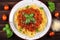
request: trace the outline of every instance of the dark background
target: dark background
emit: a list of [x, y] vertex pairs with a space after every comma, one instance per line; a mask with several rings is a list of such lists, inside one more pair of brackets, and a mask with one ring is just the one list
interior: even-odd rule
[[[22, 0], [0, 0], [0, 40], [1, 40], [24, 40], [20, 38], [14, 34], [13, 35], [10, 39], [9, 39], [6, 37], [6, 33], [2, 31], [2, 29], [6, 23], [9, 23], [8, 18], [9, 20], [9, 17], [10, 11], [15, 4], [20, 1]], [[49, 35], [48, 35], [51, 30], [52, 32], [51, 27], [49, 31], [49, 32], [43, 37], [39, 39], [36, 40], [60, 40], [60, 32], [55, 32], [55, 36], [53, 37], [49, 37]], [[50, 0], [50, 1], [54, 2], [56, 6], [56, 10], [52, 13], [51, 12], [53, 19], [58, 19], [59, 21], [59, 19], [54, 17], [53, 15], [55, 14], [53, 13], [57, 11], [60, 12], [60, 0]], [[3, 14], [6, 14], [8, 17], [7, 21], [2, 21], [1, 17], [2, 17]], [[4, 5], [7, 5], [5, 4], [9, 5], [9, 9], [10, 10], [6, 11], [3, 9]], [[48, 0], [39, 0], [41, 1], [47, 5], [48, 7], [47, 2]]]

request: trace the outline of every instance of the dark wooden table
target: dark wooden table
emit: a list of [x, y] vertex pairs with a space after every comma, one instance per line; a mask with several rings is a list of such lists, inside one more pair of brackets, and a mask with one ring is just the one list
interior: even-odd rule
[[[6, 37], [6, 33], [2, 31], [2, 28], [6, 25], [4, 24], [9, 23], [8, 18], [9, 20], [9, 15], [12, 8], [17, 2], [22, 1], [20, 0], [0, 0], [0, 40], [23, 40], [25, 40], [20, 38], [14, 34], [13, 35], [10, 39], [9, 39]], [[60, 32], [55, 32], [55, 36], [53, 37], [49, 37], [48, 35], [51, 30], [52, 32], [51, 28], [48, 33], [43, 37], [39, 39], [36, 40], [60, 40]], [[55, 18], [56, 19], [58, 19], [53, 16], [53, 15], [55, 11], [56, 11], [60, 12], [60, 0], [52, 0], [50, 1], [55, 2], [56, 6], [56, 10], [52, 13], [53, 20]], [[2, 21], [2, 19], [1, 18], [3, 14], [6, 14], [8, 17], [7, 21]], [[5, 4], [6, 6], [6, 4], [10, 6], [8, 7], [10, 7], [8, 11], [5, 11], [3, 8]], [[41, 1], [47, 5], [47, 1], [49, 0], [39, 0]]]

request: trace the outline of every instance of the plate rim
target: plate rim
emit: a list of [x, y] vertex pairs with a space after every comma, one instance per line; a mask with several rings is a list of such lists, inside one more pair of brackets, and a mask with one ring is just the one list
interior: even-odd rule
[[[13, 23], [12, 21], [11, 23], [11, 16], [12, 18], [11, 14], [12, 16], [12, 11], [17, 4], [24, 2], [26, 2], [26, 1], [21, 1], [17, 3], [12, 9], [9, 16], [9, 23], [11, 27], [12, 31], [19, 37], [25, 39], [27, 38], [20, 37], [22, 36], [17, 35], [19, 33], [16, 33], [15, 27], [13, 30], [12, 26], [14, 26]], [[50, 18], [50, 25], [48, 26], [51, 26], [52, 20], [52, 18], [50, 12], [48, 8], [45, 4], [40, 1], [34, 1], [33, 2], [37, 2], [38, 2], [45, 6], [49, 12]], [[44, 35], [40, 37], [39, 38], [40, 38], [44, 36], [48, 31], [50, 27], [49, 27], [46, 32], [45, 34], [44, 32]], [[39, 39], [37, 38], [32, 38], [31, 39], [37, 39]], [[32, 1], [27, 1], [31, 3]], [[29, 38], [26, 39], [30, 39], [30, 38]], [[15, 30], [15, 31], [14, 32], [14, 30]]]

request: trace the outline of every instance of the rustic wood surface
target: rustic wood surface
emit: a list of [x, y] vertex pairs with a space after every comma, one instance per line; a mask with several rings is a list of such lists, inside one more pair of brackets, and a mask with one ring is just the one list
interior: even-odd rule
[[[23, 40], [25, 40], [20, 38], [14, 34], [13, 35], [10, 39], [9, 39], [6, 37], [6, 33], [2, 31], [2, 29], [6, 23], [9, 23], [8, 18], [9, 20], [9, 17], [10, 11], [15, 4], [20, 1], [22, 0], [0, 0], [0, 40]], [[54, 37], [49, 37], [48, 35], [51, 30], [52, 32], [51, 28], [48, 33], [43, 37], [39, 39], [36, 40], [60, 40], [60, 32], [56, 32]], [[55, 11], [56, 11], [60, 12], [60, 0], [52, 0], [50, 1], [55, 2], [56, 8], [56, 9], [52, 14], [53, 20], [55, 17], [53, 15]], [[3, 14], [6, 14], [8, 17], [7, 21], [2, 21], [2, 19], [1, 18]], [[5, 5], [8, 4], [10, 8], [8, 11], [6, 11], [3, 9], [4, 5]], [[47, 5], [47, 1], [49, 0], [39, 0], [41, 1]], [[58, 20], [59, 20], [59, 19], [58, 18]]]

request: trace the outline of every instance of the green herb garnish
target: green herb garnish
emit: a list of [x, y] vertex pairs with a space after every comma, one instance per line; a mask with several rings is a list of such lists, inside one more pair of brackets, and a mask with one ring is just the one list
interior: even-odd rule
[[29, 6], [26, 6], [26, 8], [29, 8]]
[[35, 15], [32, 13], [30, 14], [25, 14], [23, 15], [27, 18], [26, 19], [25, 23], [28, 24], [31, 22], [35, 22], [35, 18], [33, 16]]
[[48, 1], [48, 7], [51, 12], [53, 12], [55, 9], [55, 3], [50, 1]]
[[30, 19], [28, 17], [25, 22], [27, 24], [31, 23], [30, 22]]
[[21, 32], [23, 28], [20, 28], [19, 32], [20, 31]]
[[29, 19], [33, 22], [35, 22], [35, 19], [33, 18]]
[[7, 38], [8, 38], [12, 37], [13, 33], [11, 30], [6, 30]]
[[43, 7], [40, 7], [40, 9], [43, 9]]
[[10, 28], [9, 24], [5, 24], [5, 28], [4, 26], [3, 31], [5, 31], [8, 39], [9, 38], [13, 35], [13, 33]]
[[38, 28], [37, 30], [36, 28], [36, 32], [39, 32]]

